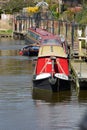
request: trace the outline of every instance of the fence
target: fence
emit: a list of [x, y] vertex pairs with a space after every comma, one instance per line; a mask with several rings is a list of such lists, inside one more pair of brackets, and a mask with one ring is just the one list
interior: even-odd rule
[[22, 31], [26, 32], [29, 27], [33, 27], [34, 26], [42, 28], [47, 30], [52, 33], [56, 35], [61, 35], [66, 38], [66, 39], [69, 45], [70, 44], [72, 48], [73, 49], [75, 41], [76, 42], [78, 42], [78, 30], [81, 29], [82, 31], [82, 36], [86, 35], [85, 34], [85, 31], [86, 25], [80, 25], [76, 23], [74, 22], [76, 21], [71, 22], [60, 20], [50, 19], [46, 18], [46, 19], [37, 18], [37, 19], [34, 17], [24, 17], [18, 16], [20, 17], [16, 17], [16, 19], [14, 21], [14, 26], [13, 24], [14, 28], [14, 33], [15, 31], [18, 32], [24, 32]]

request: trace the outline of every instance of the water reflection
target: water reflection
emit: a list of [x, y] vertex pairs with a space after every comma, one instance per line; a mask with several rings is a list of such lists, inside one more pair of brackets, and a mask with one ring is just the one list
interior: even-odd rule
[[77, 130], [78, 124], [87, 107], [87, 91], [81, 91], [78, 96], [74, 88], [70, 91], [65, 92], [53, 93], [46, 91], [32, 89], [32, 73], [33, 73], [36, 61], [32, 62], [34, 57], [29, 57], [19, 56], [18, 52], [20, 48], [24, 47], [24, 41], [17, 41], [10, 39], [3, 39], [5, 40], [0, 39], [0, 91], [0, 130], [61, 130]]
[[79, 130], [87, 130], [87, 110], [86, 110], [80, 122], [79, 126]]
[[18, 57], [16, 58], [15, 56], [13, 57], [8, 56], [10, 57], [3, 57], [1, 58], [0, 56], [0, 60], [1, 64], [0, 62], [0, 68], [3, 68], [1, 69], [0, 70], [0, 74], [5, 75], [9, 75], [7, 74], [13, 75], [11, 74], [15, 75], [19, 74], [20, 72], [20, 74], [24, 72], [22, 71], [26, 72], [26, 74], [30, 72], [31, 74], [33, 70], [32, 65], [32, 61], [29, 60], [25, 58], [26, 59], [20, 59], [19, 61]]
[[32, 92], [32, 98], [35, 100], [40, 100], [51, 103], [56, 104], [54, 103], [63, 102], [70, 101], [71, 97], [71, 92], [69, 91], [63, 92], [53, 93], [48, 91], [37, 89], [34, 88]]
[[87, 91], [83, 90], [82, 89], [79, 93], [78, 97], [78, 101], [81, 102], [87, 103]]
[[0, 56], [11, 56], [18, 55], [19, 51], [17, 50], [0, 50]]

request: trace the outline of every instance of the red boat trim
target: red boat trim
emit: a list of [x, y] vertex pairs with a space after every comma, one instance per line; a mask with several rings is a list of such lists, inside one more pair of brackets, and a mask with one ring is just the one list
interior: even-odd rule
[[68, 66], [68, 62], [66, 58], [57, 58], [52, 60], [54, 60], [56, 61], [53, 61], [53, 65], [52, 66], [52, 61], [51, 57], [47, 57], [45, 58], [39, 58], [37, 62], [36, 69], [36, 73], [37, 75], [43, 73], [51, 73], [53, 75], [56, 73], [62, 73], [68, 76], [69, 74]]
[[61, 65], [58, 60], [58, 58], [56, 61], [62, 72], [62, 73], [66, 74], [63, 69]]
[[48, 60], [44, 66], [43, 67], [40, 73], [42, 73], [44, 69], [45, 69], [47, 65], [50, 60], [51, 59], [46, 59]]

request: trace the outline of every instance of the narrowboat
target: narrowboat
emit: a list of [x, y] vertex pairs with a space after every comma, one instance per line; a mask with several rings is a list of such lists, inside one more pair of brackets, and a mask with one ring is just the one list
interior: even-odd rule
[[33, 55], [37, 56], [39, 51], [39, 47], [42, 45], [46, 45], [50, 44], [51, 46], [51, 44], [56, 45], [54, 44], [59, 45], [66, 47], [65, 46], [64, 42], [62, 42], [60, 37], [56, 35], [54, 35], [51, 33], [43, 29], [39, 28], [31, 27], [33, 28], [29, 28], [25, 36], [25, 44], [28, 46], [23, 47], [19, 53], [21, 55], [33, 56]]
[[39, 45], [37, 44], [35, 45], [27, 45], [22, 48], [19, 52], [20, 55], [25, 56], [37, 56], [38, 54], [39, 49]]
[[35, 70], [33, 76], [33, 87], [36, 88], [42, 89], [49, 90], [53, 92], [56, 92], [64, 90], [70, 90], [71, 88], [71, 82], [70, 73], [69, 62], [66, 54], [63, 48], [63, 47], [56, 45], [44, 45], [40, 47], [37, 60], [35, 67]]

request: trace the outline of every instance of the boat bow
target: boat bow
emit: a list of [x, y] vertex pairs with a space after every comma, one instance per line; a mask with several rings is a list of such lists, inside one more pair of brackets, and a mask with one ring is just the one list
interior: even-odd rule
[[63, 80], [69, 80], [68, 76], [63, 73], [57, 73], [56, 72], [55, 77]]
[[36, 75], [35, 79], [38, 80], [48, 78], [52, 77], [51, 76], [51, 74], [49, 73], [42, 73], [38, 75]]

